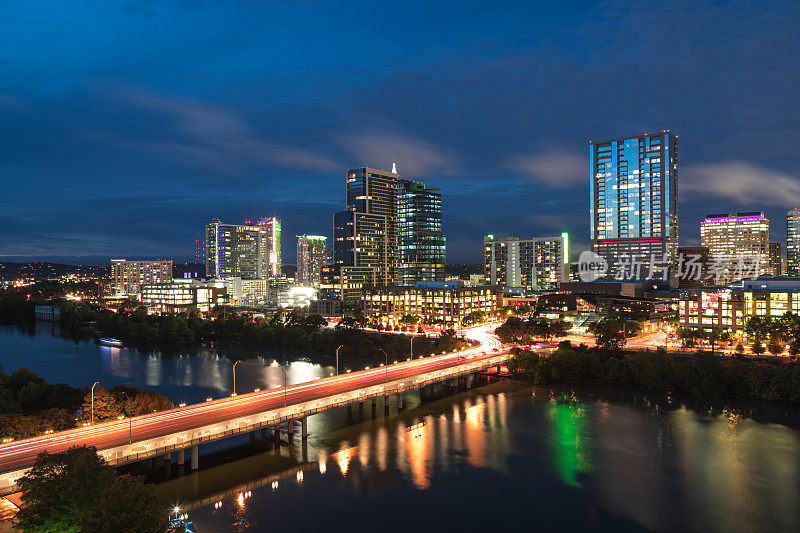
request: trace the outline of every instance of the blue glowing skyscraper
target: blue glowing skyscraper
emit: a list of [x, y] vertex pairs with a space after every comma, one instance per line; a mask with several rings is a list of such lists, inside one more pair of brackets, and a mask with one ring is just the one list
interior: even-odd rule
[[[612, 275], [620, 263], [633, 259], [647, 265], [646, 276], [650, 269], [660, 270], [669, 265], [669, 281], [674, 284], [677, 278], [678, 216], [678, 190], [677, 136], [665, 129], [662, 133], [590, 143], [590, 237], [593, 251], [607, 261]], [[634, 271], [631, 279], [638, 277]]]

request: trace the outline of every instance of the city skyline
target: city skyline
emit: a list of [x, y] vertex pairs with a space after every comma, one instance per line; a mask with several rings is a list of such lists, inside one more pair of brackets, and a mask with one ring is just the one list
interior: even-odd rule
[[[615, 9], [565, 6], [531, 6], [521, 11], [463, 6], [454, 20], [447, 6], [431, 6], [431, 16], [419, 21], [415, 9], [375, 6], [367, 14], [353, 6], [268, 6], [108, 4], [82, 15], [53, 3], [54, 21], [42, 23], [34, 4], [3, 7], [6, 48], [16, 53], [1, 57], [0, 115], [7, 125], [0, 150], [8, 179], [2, 219], [7, 230], [0, 239], [0, 260], [83, 258], [99, 264], [114, 256], [170, 257], [179, 262], [194, 257], [197, 231], [211, 216], [230, 221], [274, 214], [283, 220], [286, 234], [329, 234], [329, 215], [341, 202], [341, 170], [366, 165], [387, 169], [396, 161], [402, 173], [448, 192], [443, 231], [448, 237], [448, 261], [480, 264], [482, 235], [571, 234], [576, 250], [588, 248], [588, 166], [585, 153], [590, 141], [670, 130], [681, 134], [681, 246], [699, 245], [698, 224], [708, 212], [764, 211], [770, 220], [782, 220], [787, 210], [800, 205], [799, 167], [790, 133], [797, 115], [790, 90], [797, 83], [791, 22], [797, 19], [798, 6], [788, 2], [760, 5], [734, 3], [712, 6], [679, 5], [660, 15], [643, 6], [619, 6]], [[390, 21], [400, 31], [367, 50], [335, 38], [356, 20]], [[270, 31], [254, 31], [273, 19], [301, 21], [332, 43], [322, 51], [317, 41], [299, 40], [288, 28], [269, 24]], [[66, 19], [74, 30], [97, 37], [77, 40], [60, 28]], [[235, 20], [236, 32], [206, 21]], [[785, 241], [785, 227], [773, 226], [774, 239]], [[646, 36], [628, 30], [639, 25], [650, 27]], [[460, 30], [446, 38], [439, 35], [442, 27]], [[684, 36], [679, 46], [672, 41], [676, 32]], [[283, 261], [294, 264], [294, 249]], [[604, 84], [600, 94], [589, 81]], [[757, 187], [761, 179], [774, 186]]]

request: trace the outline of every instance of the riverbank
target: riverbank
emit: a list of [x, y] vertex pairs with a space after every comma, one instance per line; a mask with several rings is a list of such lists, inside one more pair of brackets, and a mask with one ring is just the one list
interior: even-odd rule
[[516, 349], [514, 358], [508, 364], [509, 371], [519, 378], [537, 385], [567, 384], [629, 387], [672, 392], [679, 392], [710, 399], [723, 398], [779, 401], [795, 403], [800, 402], [800, 362], [753, 360], [741, 357], [722, 357], [706, 352], [699, 352], [690, 356], [677, 356], [661, 351], [646, 351], [626, 352], [595, 347], [575, 346], [563, 341], [552, 354], [545, 356], [534, 352]]

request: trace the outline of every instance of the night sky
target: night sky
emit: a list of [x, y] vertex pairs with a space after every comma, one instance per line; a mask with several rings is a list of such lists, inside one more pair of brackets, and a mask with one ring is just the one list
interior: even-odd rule
[[603, 3], [409, 2], [111, 1], [24, 1], [0, 3], [0, 260], [42, 259], [101, 262], [113, 257], [193, 258], [197, 236], [212, 216], [231, 223], [275, 214], [284, 221], [284, 263], [294, 262], [296, 233], [331, 235], [333, 213], [344, 208], [344, 170], [363, 165], [389, 169], [395, 160], [402, 175], [442, 189], [449, 262], [480, 262], [484, 234], [530, 237], [570, 232], [577, 245], [588, 241], [588, 142], [669, 129], [679, 135], [681, 245], [699, 244], [699, 220], [707, 213], [764, 210], [772, 221], [772, 239], [785, 240], [785, 210], [800, 205], [800, 66], [800, 2], [659, 2]]

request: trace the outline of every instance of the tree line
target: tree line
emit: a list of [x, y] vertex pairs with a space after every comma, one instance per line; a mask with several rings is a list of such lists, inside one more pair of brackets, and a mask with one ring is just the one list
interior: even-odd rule
[[736, 357], [720, 357], [707, 352], [699, 352], [691, 357], [667, 354], [664, 350], [626, 353], [619, 350], [600, 347], [574, 346], [568, 341], [562, 341], [552, 354], [545, 356], [534, 352], [515, 349], [514, 354], [508, 365], [509, 371], [535, 384], [580, 384], [631, 387], [680, 392], [708, 398], [735, 398], [800, 402], [800, 363]]

